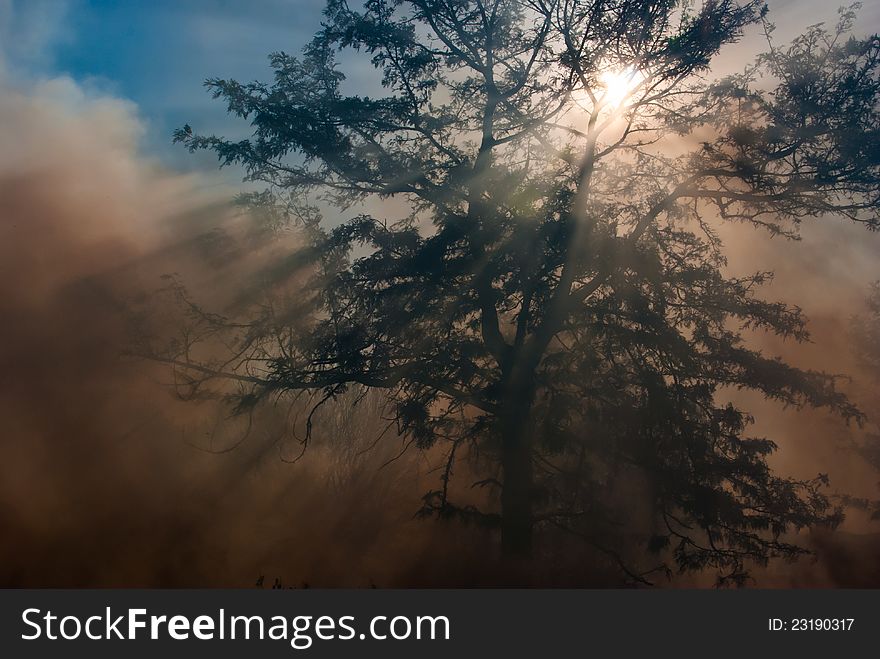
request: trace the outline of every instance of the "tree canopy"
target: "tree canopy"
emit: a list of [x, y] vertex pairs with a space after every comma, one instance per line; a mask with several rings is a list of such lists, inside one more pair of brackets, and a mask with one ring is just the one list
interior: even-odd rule
[[[243, 196], [278, 222], [297, 225], [305, 245], [290, 261], [311, 273], [292, 310], [271, 310], [247, 320], [200, 315], [202, 330], [231, 333], [234, 357], [210, 362], [193, 357], [193, 338], [161, 353], [194, 383], [220, 377], [240, 383], [236, 409], [244, 411], [269, 398], [309, 391], [315, 409], [352, 389], [380, 391], [395, 427], [413, 446], [445, 455], [436, 490], [426, 494], [424, 512], [497, 524], [507, 553], [527, 556], [543, 528], [561, 528], [614, 558], [631, 577], [643, 580], [645, 570], [619, 559], [636, 509], [647, 509], [651, 521], [638, 540], [668, 567], [717, 570], [720, 581], [743, 581], [748, 564], [804, 551], [784, 537], [792, 529], [839, 522], [841, 513], [823, 492], [827, 479], [799, 480], [772, 472], [766, 460], [777, 444], [749, 434], [751, 415], [726, 400], [731, 387], [754, 390], [785, 405], [826, 407], [857, 422], [862, 414], [836, 389], [833, 375], [799, 369], [749, 346], [749, 333], [762, 330], [801, 341], [809, 337], [801, 310], [759, 295], [772, 273], [729, 276], [717, 224], [738, 221], [755, 226], [754, 240], [795, 236], [805, 219], [838, 217], [880, 228], [880, 37], [852, 37], [853, 9], [843, 11], [835, 30], [817, 24], [788, 46], [778, 46], [762, 2], [651, 0], [367, 0], [360, 4], [329, 0], [321, 28], [299, 56], [271, 54], [272, 82], [206, 81], [211, 92], [253, 128], [250, 138], [235, 141], [182, 128], [174, 137], [192, 150], [213, 149], [223, 164], [240, 166], [262, 189]], [[737, 75], [713, 79], [711, 65], [722, 46], [735, 43], [749, 26], [767, 33], [769, 51]], [[482, 507], [456, 502], [453, 484], [457, 461], [467, 458], [480, 473], [479, 484], [498, 493]], [[368, 59], [378, 81], [367, 94], [345, 70], [362, 70]], [[644, 487], [624, 501], [611, 494], [632, 481]], [[408, 209], [396, 217], [385, 202], [393, 199]]]

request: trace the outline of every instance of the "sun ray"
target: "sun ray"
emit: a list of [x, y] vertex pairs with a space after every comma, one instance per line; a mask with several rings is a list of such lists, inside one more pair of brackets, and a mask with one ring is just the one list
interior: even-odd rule
[[625, 69], [616, 71], [610, 70], [603, 73], [600, 77], [601, 84], [604, 89], [602, 100], [605, 105], [613, 109], [621, 107], [629, 98], [632, 93], [643, 80], [642, 75], [635, 68], [629, 67]]

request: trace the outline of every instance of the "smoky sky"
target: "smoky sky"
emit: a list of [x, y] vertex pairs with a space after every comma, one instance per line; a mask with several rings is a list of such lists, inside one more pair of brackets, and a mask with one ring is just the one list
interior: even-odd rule
[[[291, 247], [285, 242], [243, 239], [241, 212], [228, 203], [238, 188], [205, 160], [181, 174], [165, 130], [184, 110], [202, 112], [204, 94], [195, 78], [237, 71], [197, 71], [205, 52], [177, 78], [163, 79], [143, 50], [143, 62], [124, 71], [76, 52], [91, 47], [87, 35], [76, 31], [100, 10], [99, 3], [81, 3], [75, 20], [76, 3], [18, 3], [0, 0], [0, 316], [0, 533], [0, 584], [11, 586], [247, 586], [281, 579], [284, 585], [347, 586], [492, 585], [493, 557], [482, 553], [483, 531], [412, 517], [437, 475], [428, 459], [411, 453], [383, 467], [402, 447], [394, 436], [368, 454], [361, 451], [382, 428], [377, 408], [339, 406], [319, 420], [323, 432], [304, 460], [292, 465], [283, 459], [297, 447], [285, 444], [271, 410], [235, 451], [216, 452], [234, 443], [239, 426], [209, 401], [188, 404], [175, 398], [166, 368], [128, 357], [132, 311], [154, 298], [165, 273], [177, 273], [207, 302], [221, 309], [251, 284], [256, 273]], [[771, 269], [777, 274], [764, 296], [800, 305], [810, 319], [811, 342], [799, 345], [761, 334], [750, 338], [764, 350], [801, 366], [850, 375], [844, 385], [858, 403], [869, 405], [875, 390], [850, 351], [849, 319], [860, 311], [871, 281], [880, 280], [880, 236], [844, 222], [806, 222], [800, 241], [787, 241], [746, 226], [723, 227], [732, 273]], [[755, 433], [771, 436], [781, 445], [773, 466], [800, 478], [827, 471], [834, 486], [862, 496], [877, 496], [877, 477], [852, 448], [862, 432], [820, 411], [785, 410], [752, 396], [729, 391], [730, 398], [747, 405], [756, 417]], [[818, 552], [816, 559], [759, 573], [760, 586], [876, 585], [880, 528], [854, 512], [840, 531], [801, 537]], [[267, 47], [258, 38], [265, 26], [252, 16], [249, 37], [235, 54], [242, 72], [258, 77]], [[819, 12], [820, 2], [775, 2], [780, 29]], [[220, 44], [240, 26], [222, 13], [205, 43]], [[284, 3], [257, 3], [262, 19], [290, 8]], [[878, 23], [877, 7], [865, 8], [862, 22]], [[139, 83], [107, 78], [149, 72]], [[197, 2], [185, 11], [191, 19], [208, 11]], [[218, 106], [208, 125], [227, 126]], [[295, 30], [289, 36], [293, 51], [305, 36]], [[186, 47], [185, 34], [175, 34], [174, 48]], [[162, 313], [146, 322], [162, 331]], [[166, 25], [160, 11], [151, 25]], [[154, 97], [163, 83], [166, 101]]]
[[[172, 396], [167, 370], [125, 357], [131, 307], [156, 295], [163, 273], [176, 272], [211, 302], [223, 303], [215, 292], [246, 283], [250, 266], [272, 256], [253, 243], [249, 252], [223, 250], [217, 229], [235, 223], [236, 212], [228, 207], [229, 190], [217, 190], [192, 175], [175, 175], [138, 156], [136, 144], [141, 128], [130, 104], [109, 97], [90, 98], [68, 78], [0, 94], [0, 142], [6, 146], [0, 156], [0, 307], [4, 321], [0, 351], [0, 413], [2, 417], [0, 484], [0, 582], [10, 586], [253, 585], [261, 575], [270, 583], [362, 586], [430, 582], [415, 566], [444, 541], [433, 542], [434, 527], [412, 519], [423, 491], [419, 463], [406, 459], [393, 468], [377, 469], [401, 447], [393, 443], [357, 463], [317, 444], [301, 464], [287, 465], [269, 419], [235, 452], [219, 455], [210, 451], [234, 440], [238, 426], [209, 404], [183, 404]], [[328, 440], [344, 444], [369, 435], [375, 425], [369, 411], [342, 417]], [[224, 437], [214, 432], [219, 418], [229, 429]]]

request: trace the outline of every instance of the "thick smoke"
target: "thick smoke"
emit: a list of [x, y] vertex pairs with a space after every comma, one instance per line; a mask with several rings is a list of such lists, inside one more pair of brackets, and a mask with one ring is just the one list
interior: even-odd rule
[[[0, 316], [4, 319], [0, 349], [0, 413], [2, 417], [0, 476], [0, 583], [9, 586], [251, 586], [262, 576], [267, 586], [279, 577], [284, 585], [349, 586], [490, 585], [499, 579], [480, 530], [413, 518], [423, 492], [436, 484], [435, 464], [413, 453], [388, 463], [402, 448], [394, 437], [364, 452], [385, 425], [371, 399], [352, 409], [344, 403], [321, 414], [315, 444], [296, 465], [283, 460], [299, 450], [270, 410], [235, 451], [218, 452], [235, 444], [242, 425], [210, 401], [184, 403], [173, 398], [167, 367], [123, 357], [131, 339], [131, 314], [162, 285], [159, 275], [174, 271], [209, 305], [222, 309], [283, 251], [286, 242], [251, 236], [228, 201], [233, 191], [197, 176], [168, 173], [138, 153], [141, 125], [132, 106], [117, 99], [87, 94], [71, 80], [59, 79], [26, 88], [0, 88]], [[847, 336], [848, 317], [857, 311], [871, 279], [880, 278], [873, 255], [878, 239], [857, 226], [818, 224], [806, 227], [802, 243], [786, 243], [745, 227], [732, 228], [726, 238], [733, 249], [732, 270], [775, 269], [779, 275], [766, 294], [800, 304], [812, 319], [814, 342], [801, 347], [758, 336], [768, 350], [804, 366], [857, 374]], [[854, 494], [872, 495], [877, 477], [849, 447], [859, 433], [821, 412], [783, 410], [749, 398], [759, 432], [774, 436], [781, 445], [776, 466], [800, 477], [828, 471], [833, 484]], [[855, 514], [841, 532], [804, 538], [819, 550], [818, 562], [778, 567], [759, 577], [764, 585], [855, 585], [877, 582], [877, 576], [851, 566], [867, 566], [878, 545], [875, 528]], [[162, 313], [142, 319], [145, 331], [168, 329]], [[523, 583], [554, 583], [553, 577], [533, 574]]]
[[[280, 459], [298, 448], [286, 446], [270, 419], [254, 429], [236, 451], [215, 454], [236, 437], [217, 437], [217, 426], [241, 429], [210, 402], [182, 403], [172, 396], [167, 368], [123, 356], [131, 340], [131, 313], [162, 286], [161, 273], [176, 272], [210, 304], [224, 303], [223, 294], [249, 285], [251, 273], [268, 262], [279, 245], [233, 239], [239, 219], [228, 204], [233, 191], [193, 176], [169, 174], [138, 154], [141, 127], [132, 106], [115, 98], [90, 96], [70, 80], [57, 79], [24, 89], [0, 89], [0, 316], [4, 319], [0, 349], [0, 414], [3, 420], [0, 469], [0, 583], [7, 586], [252, 586], [262, 575], [268, 583], [365, 586], [436, 583], [455, 536], [412, 517], [420, 504], [424, 466], [408, 456], [380, 470], [379, 466], [401, 449], [394, 439], [361, 460], [356, 450], [378, 427], [375, 410], [364, 404], [353, 413], [335, 409], [305, 460], [291, 466]], [[469, 583], [480, 577], [450, 570], [448, 580]]]
[[[800, 307], [809, 320], [810, 342], [801, 344], [765, 334], [753, 335], [750, 339], [768, 355], [779, 356], [800, 367], [843, 375], [838, 384], [868, 417], [864, 427], [848, 424], [822, 410], [783, 409], [758, 397], [735, 392], [732, 397], [756, 415], [754, 433], [774, 439], [781, 447], [770, 464], [782, 473], [805, 479], [823, 473], [830, 477], [830, 492], [875, 499], [880, 495], [880, 475], [858, 452], [867, 432], [876, 432], [880, 418], [875, 407], [878, 393], [876, 375], [865, 371], [853, 346], [852, 324], [854, 316], [864, 313], [871, 282], [880, 279], [880, 264], [877, 260], [880, 236], [848, 221], [831, 218], [806, 219], [800, 229], [801, 240], [794, 241], [771, 237], [765, 232], [741, 225], [727, 225], [722, 234], [730, 257], [730, 268], [738, 274], [756, 271], [773, 271], [774, 279], [762, 292], [767, 299], [778, 300]], [[817, 552], [816, 558], [791, 565], [775, 565], [758, 579], [761, 586], [863, 586], [880, 584], [880, 566], [875, 558], [880, 550], [880, 525], [858, 509], [848, 508], [845, 523], [833, 533], [818, 529], [797, 539]]]

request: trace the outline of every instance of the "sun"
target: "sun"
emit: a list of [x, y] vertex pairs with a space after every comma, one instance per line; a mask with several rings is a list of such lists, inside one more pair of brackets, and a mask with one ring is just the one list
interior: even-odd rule
[[600, 75], [600, 80], [604, 93], [602, 97], [603, 104], [613, 109], [619, 108], [627, 100], [629, 96], [642, 81], [642, 77], [636, 69], [630, 67], [625, 69], [616, 71], [606, 71]]

